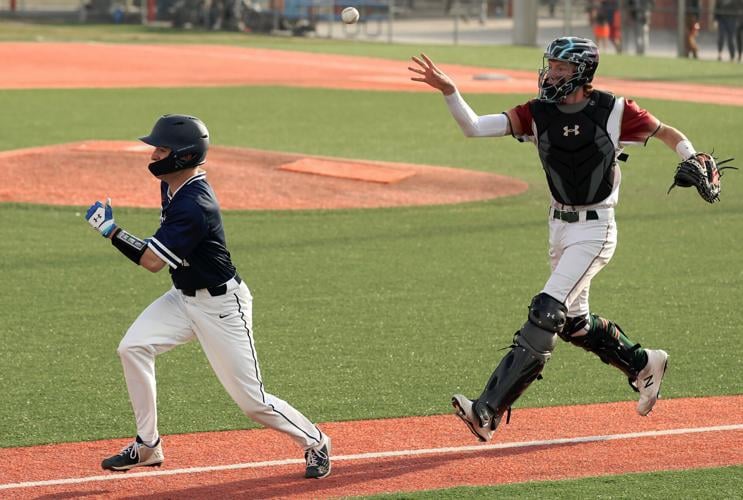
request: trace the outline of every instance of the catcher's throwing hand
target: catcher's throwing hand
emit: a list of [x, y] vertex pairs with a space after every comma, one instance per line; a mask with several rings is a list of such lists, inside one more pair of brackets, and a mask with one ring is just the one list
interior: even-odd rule
[[411, 59], [419, 66], [418, 68], [409, 66], [408, 69], [412, 72], [422, 76], [411, 77], [412, 81], [424, 82], [434, 88], [439, 90], [446, 95], [451, 95], [456, 91], [456, 87], [452, 79], [439, 69], [425, 54], [421, 54], [420, 58], [413, 56]]
[[719, 196], [721, 189], [720, 179], [722, 175], [721, 171], [727, 168], [738, 169], [732, 166], [722, 167], [718, 166], [732, 161], [735, 158], [730, 158], [722, 161], [718, 164], [713, 156], [706, 153], [700, 152], [683, 161], [678, 164], [674, 177], [674, 183], [669, 187], [668, 194], [674, 186], [685, 187], [689, 187], [694, 186], [702, 198], [709, 203], [713, 203], [719, 200]]

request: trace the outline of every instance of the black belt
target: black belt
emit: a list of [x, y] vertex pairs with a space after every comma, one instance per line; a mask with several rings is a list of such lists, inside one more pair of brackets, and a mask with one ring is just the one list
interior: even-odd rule
[[[579, 212], [569, 211], [562, 211], [557, 209], [553, 209], [553, 218], [564, 221], [570, 223], [578, 222], [580, 219]], [[594, 210], [586, 210], [586, 216], [585, 220], [599, 220], [598, 213]]]
[[[213, 287], [211, 287], [206, 289], [211, 296], [221, 296], [226, 294], [227, 290], [227, 283]], [[183, 294], [187, 296], [195, 297], [197, 289], [179, 289]], [[242, 281], [241, 278], [236, 274], [234, 279], [239, 285]]]

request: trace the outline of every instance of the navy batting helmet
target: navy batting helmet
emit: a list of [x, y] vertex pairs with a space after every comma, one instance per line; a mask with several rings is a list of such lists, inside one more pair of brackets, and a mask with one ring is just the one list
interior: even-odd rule
[[150, 164], [149, 168], [152, 173], [157, 176], [204, 164], [209, 145], [209, 133], [204, 123], [196, 117], [185, 115], [169, 114], [161, 117], [155, 124], [150, 134], [139, 139], [145, 143], [157, 147], [166, 147], [171, 149], [171, 153], [167, 158]]
[[[545, 50], [543, 61], [543, 66], [539, 74], [539, 99], [548, 102], [558, 103], [571, 93], [592, 81], [599, 63], [599, 53], [598, 48], [592, 40], [578, 37], [561, 37], [552, 41]], [[562, 61], [575, 64], [575, 71], [571, 77], [551, 83], [547, 81], [549, 65], [550, 60]]]

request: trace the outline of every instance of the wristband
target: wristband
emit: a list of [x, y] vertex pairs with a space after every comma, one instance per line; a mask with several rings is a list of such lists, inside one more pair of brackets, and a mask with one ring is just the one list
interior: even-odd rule
[[693, 146], [689, 140], [686, 139], [681, 141], [676, 145], [675, 149], [682, 161], [687, 159], [695, 155], [696, 151]]
[[128, 258], [138, 265], [142, 256], [144, 253], [147, 246], [146, 242], [128, 233], [124, 230], [118, 227], [114, 231], [112, 238], [111, 236], [112, 245]]

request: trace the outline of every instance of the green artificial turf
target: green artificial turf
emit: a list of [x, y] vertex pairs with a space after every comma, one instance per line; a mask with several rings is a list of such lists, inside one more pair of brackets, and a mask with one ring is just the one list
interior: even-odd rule
[[[0, 150], [90, 139], [133, 139], [147, 132], [158, 115], [170, 112], [193, 113], [207, 121], [215, 144], [346, 157], [432, 164], [494, 172], [527, 180], [529, 192], [512, 198], [459, 205], [335, 211], [225, 212], [228, 248], [253, 293], [256, 342], [267, 390], [286, 399], [317, 422], [448, 413], [451, 393], [477, 394], [525, 317], [527, 304], [548, 277], [546, 210], [549, 195], [533, 146], [508, 139], [467, 139], [462, 136], [438, 95], [268, 87], [233, 87], [218, 89], [0, 90], [3, 129]], [[0, 385], [4, 388], [0, 416], [0, 447], [132, 436], [134, 423], [115, 346], [138, 313], [171, 285], [165, 272], [153, 275], [131, 264], [88, 228], [81, 215], [87, 207], [58, 207], [4, 203], [0, 205], [0, 275], [3, 284], [0, 311]], [[646, 148], [630, 148], [618, 211], [619, 246], [612, 262], [592, 283], [592, 311], [617, 321], [634, 340], [669, 351], [671, 357], [664, 398], [739, 394], [743, 350], [737, 341], [743, 268], [739, 265], [743, 223], [743, 173], [726, 173], [721, 203], [710, 207], [689, 189], [667, 193], [677, 156], [655, 140]], [[33, 39], [41, 29], [49, 39], [92, 39], [110, 41], [230, 43], [253, 46], [403, 58], [424, 49], [442, 61], [527, 69], [538, 66], [538, 49], [404, 46], [148, 31], [141, 28], [82, 27], [32, 27], [27, 34], [2, 23], [0, 39]], [[740, 467], [426, 492], [423, 497], [654, 498], [673, 496], [739, 498]], [[157, 358], [160, 431], [167, 434], [253, 427], [220, 387], [198, 345], [190, 344]], [[581, 350], [561, 343], [540, 381], [518, 401], [517, 408], [634, 400], [621, 374]], [[698, 149], [743, 158], [738, 108], [643, 99], [639, 103], [687, 134]], [[740, 68], [713, 63], [606, 56], [601, 63], [605, 75], [741, 85]], [[117, 221], [139, 236], [150, 236], [159, 223], [157, 210], [114, 208]], [[497, 112], [529, 99], [526, 95], [471, 95], [464, 96], [479, 113]]]
[[603, 500], [642, 500], [675, 498], [694, 499], [723, 499], [730, 500], [743, 498], [740, 487], [743, 476], [743, 467], [733, 467], [672, 471], [597, 477], [575, 480], [567, 480], [547, 482], [536, 482], [490, 487], [466, 487], [410, 493], [373, 496], [368, 498], [389, 500], [394, 499], [477, 499], [488, 498], [529, 499], [557, 499], [576, 500], [580, 499]]
[[[65, 90], [2, 91], [0, 101], [9, 124], [1, 149], [85, 139], [132, 139], [148, 130], [156, 115], [177, 111], [198, 114], [209, 124], [215, 144], [454, 166], [518, 176], [530, 182], [530, 192], [513, 198], [464, 205], [366, 210], [279, 212], [227, 212], [225, 217], [229, 246], [235, 261], [255, 295], [256, 338], [268, 390], [284, 397], [318, 421], [445, 413], [451, 392], [478, 393], [514, 332], [524, 322], [526, 307], [548, 276], [545, 212], [548, 194], [533, 146], [511, 140], [463, 139], [438, 95], [305, 89], [239, 88], [219, 89]], [[85, 208], [0, 204], [2, 274], [7, 295], [3, 301], [2, 381], [7, 402], [0, 411], [0, 445], [7, 446], [129, 435], [134, 428], [115, 348], [122, 334], [140, 311], [169, 286], [168, 276], [136, 268], [87, 228], [80, 214]], [[707, 206], [691, 189], [664, 194], [672, 177], [676, 156], [655, 140], [648, 148], [631, 148], [618, 215], [621, 242], [613, 261], [592, 285], [592, 310], [619, 322], [632, 338], [649, 347], [664, 347], [671, 355], [671, 370], [663, 389], [666, 397], [738, 394], [741, 349], [728, 342], [738, 327], [736, 308], [743, 271], [735, 264], [739, 254], [743, 183], [735, 173], [726, 175], [722, 204]], [[161, 432], [169, 433], [251, 426], [221, 389], [195, 344], [164, 355], [159, 362]], [[561, 343], [542, 380], [519, 401], [521, 407], [634, 399], [621, 375], [581, 350]], [[688, 133], [698, 147], [743, 156], [735, 138], [725, 133], [736, 119], [716, 106], [648, 101], [642, 104]], [[136, 235], [150, 236], [158, 224], [156, 210], [116, 209], [116, 219]], [[527, 97], [471, 95], [469, 100], [481, 112], [503, 109]]]

